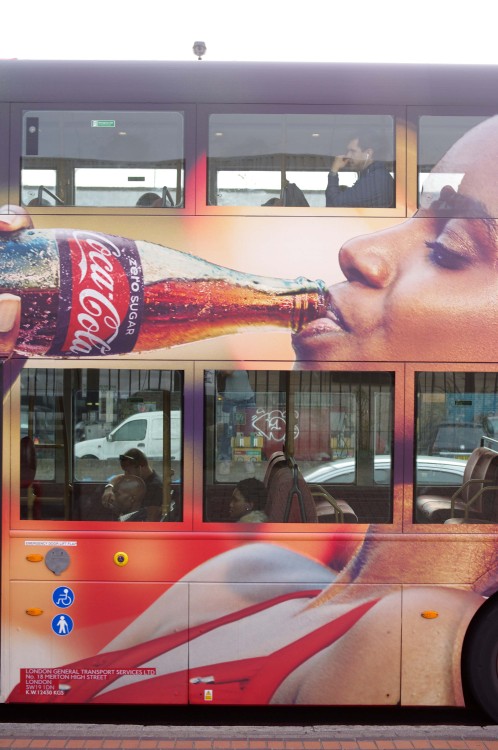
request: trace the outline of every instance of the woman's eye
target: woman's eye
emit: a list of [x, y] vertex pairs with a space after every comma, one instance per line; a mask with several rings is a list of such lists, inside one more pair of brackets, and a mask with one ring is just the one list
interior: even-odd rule
[[426, 246], [430, 251], [429, 256], [429, 260], [437, 266], [450, 270], [461, 270], [467, 267], [471, 263], [470, 258], [449, 248], [440, 242], [436, 241], [432, 242], [425, 242]]

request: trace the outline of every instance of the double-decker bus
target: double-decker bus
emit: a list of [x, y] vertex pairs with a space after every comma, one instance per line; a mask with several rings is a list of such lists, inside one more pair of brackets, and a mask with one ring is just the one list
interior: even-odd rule
[[495, 358], [498, 327], [498, 121], [496, 114], [496, 67], [433, 66], [1, 61], [0, 68], [0, 336], [3, 385], [2, 440], [1, 697], [7, 703], [120, 704], [461, 706], [475, 702], [498, 720], [498, 369]]

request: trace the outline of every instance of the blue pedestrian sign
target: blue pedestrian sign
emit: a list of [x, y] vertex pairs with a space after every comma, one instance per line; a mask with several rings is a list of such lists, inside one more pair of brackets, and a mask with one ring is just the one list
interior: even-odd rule
[[52, 629], [55, 634], [59, 636], [65, 636], [71, 633], [74, 625], [72, 618], [68, 615], [64, 614], [57, 614], [52, 620]]
[[70, 588], [61, 586], [54, 590], [52, 597], [53, 602], [57, 607], [62, 608], [68, 608], [73, 604], [74, 600], [74, 593]]

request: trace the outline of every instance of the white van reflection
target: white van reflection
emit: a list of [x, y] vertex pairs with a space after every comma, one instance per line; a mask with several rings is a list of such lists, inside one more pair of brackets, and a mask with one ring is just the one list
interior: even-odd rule
[[[132, 448], [137, 448], [143, 452], [149, 460], [162, 459], [163, 455], [163, 411], [153, 411], [132, 415], [124, 420], [105, 437], [80, 441], [75, 444], [74, 451], [75, 458], [104, 460], [113, 459], [118, 459], [120, 455]], [[180, 411], [172, 411], [170, 417], [170, 439], [171, 461], [181, 461], [181, 416]]]

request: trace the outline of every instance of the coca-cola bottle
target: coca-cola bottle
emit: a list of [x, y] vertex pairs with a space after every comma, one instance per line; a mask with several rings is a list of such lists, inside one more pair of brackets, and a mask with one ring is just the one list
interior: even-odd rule
[[292, 281], [243, 274], [211, 263], [192, 255], [158, 245], [90, 231], [62, 229], [48, 230], [25, 229], [14, 233], [0, 233], [0, 292], [21, 296], [21, 326], [15, 350], [23, 355], [98, 356], [163, 348], [225, 334], [256, 325], [284, 326], [297, 331], [306, 321], [326, 315], [327, 293], [323, 282], [300, 278]]

